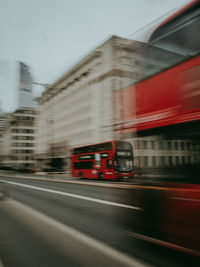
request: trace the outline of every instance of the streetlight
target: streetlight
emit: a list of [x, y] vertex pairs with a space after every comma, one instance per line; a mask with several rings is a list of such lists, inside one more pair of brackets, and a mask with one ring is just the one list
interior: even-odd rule
[[48, 83], [42, 83], [32, 82], [32, 84], [40, 85], [45, 87], [49, 85]]

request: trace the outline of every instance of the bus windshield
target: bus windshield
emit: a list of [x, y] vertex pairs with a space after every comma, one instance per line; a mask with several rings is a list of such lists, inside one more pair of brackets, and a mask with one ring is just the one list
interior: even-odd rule
[[133, 156], [131, 144], [128, 142], [119, 141], [115, 141], [116, 151], [114, 165], [115, 163], [115, 169], [118, 171], [124, 172], [128, 171], [132, 171], [133, 169]]

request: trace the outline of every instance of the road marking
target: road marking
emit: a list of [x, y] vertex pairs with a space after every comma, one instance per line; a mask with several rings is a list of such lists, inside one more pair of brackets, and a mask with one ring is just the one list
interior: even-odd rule
[[145, 241], [160, 245], [161, 246], [167, 247], [171, 249], [183, 252], [189, 254], [199, 257], [200, 257], [200, 252], [199, 252], [195, 250], [189, 249], [185, 247], [166, 241], [151, 237], [144, 235], [129, 231], [126, 231], [128, 235], [132, 236], [136, 238], [141, 239]]
[[0, 180], [6, 182], [6, 183], [15, 185], [28, 188], [37, 190], [47, 192], [61, 195], [74, 198], [80, 199], [84, 200], [98, 203], [106, 205], [115, 206], [123, 208], [138, 210], [142, 210], [142, 208], [135, 206], [123, 204], [115, 202], [108, 201], [95, 198], [88, 197], [81, 195], [74, 194], [61, 191], [54, 190], [40, 187], [38, 187], [30, 185], [13, 182], [4, 180]]
[[27, 224], [36, 234], [38, 234], [44, 238], [57, 249], [65, 253], [66, 257], [74, 261], [79, 266], [86, 266], [90, 267], [94, 266], [99, 267], [105, 266], [110, 267], [116, 266], [121, 267], [140, 267], [151, 266], [144, 263], [140, 260], [127, 255], [108, 245], [103, 242], [89, 236], [65, 224], [60, 222], [55, 219], [48, 216], [35, 209], [15, 200], [9, 200], [4, 204], [4, 208], [14, 216], [18, 218], [23, 224]]

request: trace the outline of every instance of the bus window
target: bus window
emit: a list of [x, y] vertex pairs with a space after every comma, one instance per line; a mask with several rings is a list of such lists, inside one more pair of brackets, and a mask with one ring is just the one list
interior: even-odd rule
[[107, 160], [107, 169], [112, 169], [113, 167], [113, 161], [111, 160]]
[[175, 29], [166, 34], [166, 33], [152, 41], [150, 43], [147, 49], [146, 62], [144, 69], [144, 74], [143, 78], [146, 78], [162, 71], [183, 61], [188, 58], [198, 54], [200, 50], [200, 40], [199, 36], [200, 22], [200, 17], [199, 15], [194, 18], [186, 22]]
[[101, 165], [101, 154], [100, 153], [96, 153], [95, 156], [95, 167], [96, 169], [100, 169]]
[[92, 169], [92, 161], [85, 161], [83, 162], [74, 162], [74, 169]]

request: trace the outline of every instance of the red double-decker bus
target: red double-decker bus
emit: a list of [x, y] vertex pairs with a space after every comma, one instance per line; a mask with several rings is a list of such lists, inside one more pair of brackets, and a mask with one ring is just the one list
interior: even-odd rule
[[131, 143], [122, 141], [110, 141], [106, 142], [78, 147], [72, 149], [71, 162], [71, 173], [73, 177], [87, 178], [98, 179], [114, 179], [118, 180], [122, 178], [133, 178], [133, 151]]
[[132, 222], [137, 221], [135, 228], [140, 230], [131, 233], [136, 237], [192, 254], [200, 256], [200, 148], [200, 33], [200, 1], [193, 1], [164, 21], [152, 34], [146, 48], [144, 69], [140, 81], [117, 94], [125, 95], [124, 99], [134, 99], [122, 105], [121, 110], [125, 109], [130, 110], [128, 114], [124, 113], [119, 131], [124, 135], [133, 133], [137, 143], [137, 149], [143, 151], [139, 154], [139, 167], [143, 183], [132, 195], [134, 202], [137, 197], [142, 211], [139, 215], [140, 220], [132, 218]]
[[145, 62], [138, 82], [127, 88], [118, 91], [114, 94], [121, 98], [121, 121], [114, 121], [122, 133], [129, 133], [134, 131], [140, 134], [142, 131], [156, 129], [155, 133], [161, 134], [161, 127], [180, 124], [190, 122], [194, 122], [200, 120], [200, 65], [200, 43], [199, 30], [200, 26], [199, 9], [199, 0], [195, 0], [163, 22], [152, 34], [146, 47], [143, 57]]

